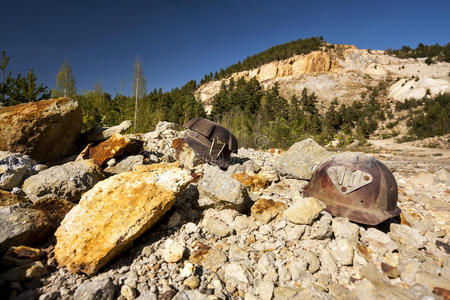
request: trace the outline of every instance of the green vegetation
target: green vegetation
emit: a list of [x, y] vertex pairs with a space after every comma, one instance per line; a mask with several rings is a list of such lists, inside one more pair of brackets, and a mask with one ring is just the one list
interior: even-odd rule
[[405, 101], [403, 102], [396, 102], [395, 107], [395, 111], [398, 112], [405, 110], [409, 110], [413, 108], [415, 108], [423, 104], [422, 99], [405, 99]]
[[434, 99], [421, 99], [424, 104], [422, 108], [410, 116], [406, 124], [410, 127], [409, 135], [416, 138], [422, 138], [443, 135], [450, 133], [450, 93], [437, 95]]
[[301, 39], [274, 46], [260, 53], [250, 56], [243, 60], [224, 69], [221, 69], [213, 74], [212, 72], [205, 75], [203, 79], [201, 79], [200, 84], [203, 84], [210, 81], [228, 77], [234, 73], [255, 68], [272, 61], [286, 59], [292, 56], [302, 54], [306, 54], [319, 49], [325, 44], [323, 37], [311, 37], [313, 38]]
[[[194, 98], [193, 93], [197, 87], [196, 81], [190, 81], [183, 87], [174, 89], [169, 92], [158, 91], [155, 89], [151, 92], [142, 96], [137, 103], [137, 117], [136, 132], [145, 132], [152, 131], [156, 125], [158, 121], [163, 120], [181, 124], [192, 118], [206, 116], [203, 106]], [[94, 91], [88, 91], [81, 95], [77, 95], [74, 99], [79, 101], [83, 111], [83, 132], [91, 128], [97, 126], [111, 126], [116, 125], [125, 120], [133, 120], [135, 109], [135, 98], [117, 94], [113, 98], [108, 93], [104, 93], [98, 86]]]
[[404, 46], [400, 49], [393, 50], [391, 49], [387, 49], [386, 52], [388, 55], [392, 55], [401, 58], [421, 58], [426, 57], [425, 63], [430, 64], [436, 61], [450, 62], [450, 42], [442, 46], [438, 44], [430, 45], [425, 45], [421, 43], [414, 49], [408, 46]]
[[369, 137], [377, 128], [379, 121], [386, 118], [377, 99], [380, 94], [384, 92], [385, 87], [384, 83], [369, 89], [368, 100], [358, 101], [349, 106], [343, 105], [338, 108], [338, 103], [335, 99], [324, 114], [319, 114], [317, 98], [313, 93], [309, 94], [305, 88], [300, 98], [292, 97], [289, 102], [280, 95], [278, 86], [274, 85], [271, 89], [264, 91], [257, 80], [253, 79], [249, 81], [240, 78], [236, 83], [232, 79], [228, 85], [222, 84], [221, 90], [215, 97], [213, 103], [212, 118], [232, 131], [238, 139], [240, 145], [244, 147], [267, 147], [286, 148], [298, 141], [307, 137], [312, 137], [321, 143], [326, 143], [333, 139], [338, 139], [342, 145], [353, 141], [355, 137], [363, 141]]
[[0, 106], [6, 106], [35, 101], [49, 98], [51, 94], [46, 87], [41, 84], [37, 86], [37, 78], [32, 68], [31, 67], [26, 77], [22, 77], [21, 73], [18, 73], [16, 77], [12, 77], [12, 73], [10, 71], [5, 79], [6, 68], [10, 58], [6, 56], [6, 51], [3, 49], [0, 68], [2, 72], [2, 80], [0, 84]]

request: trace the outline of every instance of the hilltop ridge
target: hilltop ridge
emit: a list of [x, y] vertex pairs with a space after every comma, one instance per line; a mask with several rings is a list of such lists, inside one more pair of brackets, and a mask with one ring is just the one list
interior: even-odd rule
[[323, 108], [328, 107], [332, 100], [337, 99], [339, 103], [349, 104], [354, 101], [362, 99], [361, 95], [368, 92], [369, 87], [376, 86], [384, 80], [387, 84], [387, 100], [401, 101], [411, 98], [422, 98], [427, 94], [431, 96], [450, 91], [450, 63], [446, 62], [426, 63], [426, 58], [399, 58], [389, 55], [383, 50], [359, 49], [352, 45], [341, 45], [325, 44], [321, 49], [305, 54], [294, 55], [286, 59], [272, 61], [252, 69], [234, 73], [229, 77], [204, 83], [196, 90], [195, 95], [205, 106], [207, 111], [211, 111], [213, 98], [219, 92], [222, 82], [228, 83], [230, 79], [236, 80], [242, 77], [247, 80], [255, 77], [265, 89], [271, 88], [276, 82], [279, 86], [280, 94], [288, 100], [293, 96], [300, 96], [304, 88], [316, 94]]

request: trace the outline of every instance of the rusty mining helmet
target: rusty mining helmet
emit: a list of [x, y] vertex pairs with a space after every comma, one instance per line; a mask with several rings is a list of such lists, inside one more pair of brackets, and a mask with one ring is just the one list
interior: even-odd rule
[[400, 214], [400, 210], [397, 206], [398, 192], [396, 181], [393, 175], [387, 167], [375, 158], [359, 153], [346, 152], [331, 157], [315, 169], [311, 180], [305, 188], [304, 194], [308, 196], [312, 196], [322, 201], [326, 204], [326, 210], [333, 215], [347, 217], [351, 220], [359, 223], [371, 225], [376, 225], [390, 218]]
[[222, 168], [227, 168], [231, 163], [230, 153], [237, 153], [238, 144], [236, 138], [224, 127], [210, 120], [201, 118], [195, 118], [197, 119], [192, 119], [185, 123], [184, 126], [186, 128], [185, 139], [189, 147], [193, 149], [194, 153], [207, 162], [218, 166]]

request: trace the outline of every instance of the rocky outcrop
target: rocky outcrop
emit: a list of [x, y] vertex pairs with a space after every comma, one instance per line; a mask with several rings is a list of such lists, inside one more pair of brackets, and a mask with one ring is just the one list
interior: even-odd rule
[[190, 181], [191, 177], [187, 171], [181, 169], [174, 165], [161, 164], [153, 167], [152, 171], [144, 172], [125, 172], [106, 179], [84, 194], [79, 204], [68, 213], [55, 233], [57, 241], [55, 248], [55, 256], [60, 266], [65, 266], [72, 272], [82, 272], [88, 274], [94, 274], [114, 257], [128, 248], [132, 242], [153, 225], [172, 205]]
[[439, 79], [428, 77], [417, 77], [417, 80], [413, 78], [408, 78], [402, 79], [393, 84], [389, 89], [389, 97], [401, 101], [408, 99], [420, 99], [426, 96], [427, 90], [433, 95], [446, 92], [450, 90], [450, 82], [445, 79]]
[[77, 143], [80, 137], [82, 122], [82, 116], [81, 109], [76, 101], [66, 98], [57, 98], [59, 99], [46, 100], [0, 108], [0, 150], [15, 152], [30, 155], [32, 159], [39, 162], [53, 161], [74, 154], [78, 147]]
[[84, 192], [90, 189], [98, 182], [104, 179], [103, 171], [91, 160], [81, 160], [79, 161], [69, 162], [63, 165], [56, 166], [52, 167], [26, 179], [22, 187], [23, 190], [29, 199], [33, 202], [38, 202], [47, 199], [56, 199], [61, 198], [73, 202], [78, 202]]
[[[401, 59], [386, 55], [384, 51], [370, 50], [360, 50], [353, 46], [343, 45], [334, 45], [330, 48], [316, 51], [303, 55], [297, 55], [283, 60], [270, 62], [257, 68], [232, 74], [229, 78], [209, 82], [200, 86], [196, 92], [196, 96], [205, 106], [206, 110], [210, 113], [213, 98], [219, 92], [222, 82], [228, 83], [231, 78], [236, 80], [242, 77], [246, 80], [254, 78], [258, 80], [264, 88], [270, 88], [277, 82], [281, 95], [289, 100], [294, 95], [300, 97], [303, 89], [307, 88], [308, 92], [314, 92], [320, 102], [326, 108], [333, 99], [337, 99], [340, 103], [349, 104], [356, 100], [361, 100], [361, 94], [368, 92], [368, 87], [376, 85], [380, 82], [387, 81], [390, 85], [388, 92], [390, 98], [401, 101], [410, 98], [421, 98], [426, 95], [428, 89], [432, 96], [442, 92], [450, 92], [450, 79], [448, 75], [450, 64], [441, 62], [430, 65], [425, 64], [423, 59]], [[399, 78], [396, 82], [390, 81]]]

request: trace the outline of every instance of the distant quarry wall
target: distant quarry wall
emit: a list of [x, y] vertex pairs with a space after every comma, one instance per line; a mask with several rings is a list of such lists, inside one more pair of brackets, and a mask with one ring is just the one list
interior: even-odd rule
[[211, 110], [213, 98], [219, 92], [222, 81], [228, 83], [231, 78], [236, 80], [242, 77], [247, 80], [256, 78], [266, 90], [278, 82], [281, 95], [289, 100], [293, 95], [300, 96], [303, 89], [307, 88], [309, 92], [314, 92], [318, 97], [319, 103], [323, 108], [327, 107], [332, 100], [337, 99], [339, 103], [350, 103], [361, 98], [361, 94], [368, 91], [367, 87], [377, 85], [382, 81], [388, 81], [388, 98], [393, 101], [403, 101], [410, 98], [422, 98], [428, 92], [432, 96], [444, 92], [450, 92], [450, 63], [439, 62], [428, 65], [423, 61], [426, 59], [401, 59], [387, 55], [381, 50], [373, 50], [359, 49], [351, 45], [334, 45], [334, 48], [312, 52], [305, 55], [297, 55], [284, 60], [270, 62], [257, 68], [236, 73], [225, 79], [212, 81], [200, 86], [196, 92], [196, 96], [205, 106], [207, 111]]

